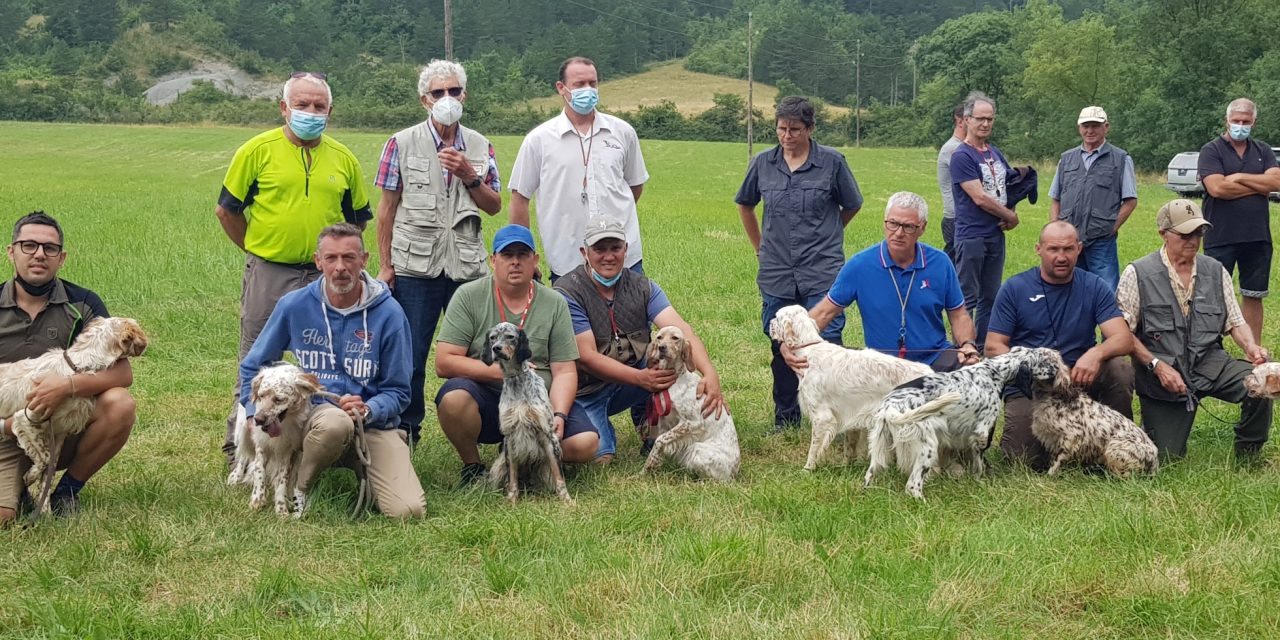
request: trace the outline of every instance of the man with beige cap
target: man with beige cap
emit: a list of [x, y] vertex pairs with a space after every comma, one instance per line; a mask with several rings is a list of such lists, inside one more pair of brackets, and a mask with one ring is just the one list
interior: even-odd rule
[[1049, 191], [1051, 202], [1051, 220], [1065, 220], [1075, 226], [1084, 248], [1079, 257], [1078, 267], [1099, 276], [1113, 289], [1117, 286], [1119, 274], [1116, 235], [1137, 205], [1136, 179], [1133, 161], [1127, 152], [1109, 143], [1106, 138], [1109, 130], [1108, 116], [1101, 106], [1088, 106], [1080, 112], [1077, 122], [1082, 144], [1062, 154]]
[[[1119, 307], [1136, 338], [1132, 350], [1136, 391], [1140, 401], [1143, 427], [1165, 457], [1183, 457], [1200, 398], [1209, 396], [1241, 405], [1239, 421], [1235, 428], [1235, 455], [1240, 461], [1256, 459], [1267, 439], [1272, 415], [1272, 401], [1248, 397], [1242, 383], [1256, 365], [1267, 362], [1268, 352], [1257, 343], [1237, 304], [1229, 272], [1215, 259], [1198, 253], [1203, 235], [1211, 226], [1195, 202], [1179, 198], [1164, 205], [1157, 214], [1157, 228], [1163, 240], [1162, 248], [1128, 265], [1121, 276], [1117, 296]], [[1222, 334], [1229, 334], [1243, 351], [1247, 360], [1234, 360], [1221, 346]]]

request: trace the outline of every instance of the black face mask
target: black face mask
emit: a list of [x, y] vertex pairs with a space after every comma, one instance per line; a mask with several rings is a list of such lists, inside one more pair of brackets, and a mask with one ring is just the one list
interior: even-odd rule
[[36, 285], [28, 282], [19, 275], [15, 274], [14, 280], [30, 295], [36, 297], [47, 297], [52, 291], [56, 282], [56, 278], [51, 279], [43, 285]]

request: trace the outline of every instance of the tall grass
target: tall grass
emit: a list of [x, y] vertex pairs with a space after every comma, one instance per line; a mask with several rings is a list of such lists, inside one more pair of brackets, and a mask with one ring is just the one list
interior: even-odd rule
[[[1195, 428], [1188, 458], [1149, 480], [1120, 482], [1070, 471], [1055, 481], [1002, 464], [994, 451], [995, 473], [982, 481], [941, 479], [932, 482], [927, 504], [901, 493], [902, 476], [889, 473], [876, 489], [860, 492], [861, 465], [828, 464], [811, 474], [801, 473], [808, 433], [765, 438], [771, 419], [767, 341], [762, 335], [753, 261], [731, 200], [747, 163], [743, 144], [645, 142], [651, 178], [640, 204], [647, 268], [705, 340], [722, 375], [743, 443], [743, 477], [732, 486], [710, 486], [669, 470], [654, 477], [639, 476], [638, 444], [621, 417], [620, 458], [612, 468], [571, 471], [572, 509], [538, 497], [508, 508], [497, 494], [454, 490], [459, 464], [430, 415], [413, 461], [427, 491], [429, 517], [414, 523], [346, 518], [356, 485], [349, 472], [328, 471], [313, 492], [314, 507], [301, 523], [249, 511], [245, 491], [226, 489], [220, 448], [233, 374], [241, 257], [223, 235], [212, 213], [221, 178], [234, 149], [255, 131], [0, 123], [6, 158], [0, 168], [0, 210], [12, 218], [38, 207], [58, 216], [68, 231], [66, 277], [99, 292], [115, 314], [138, 317], [154, 338], [150, 352], [135, 363], [140, 418], [129, 444], [85, 489], [83, 516], [0, 532], [0, 636], [17, 638], [678, 637], [710, 638], [1273, 637], [1280, 621], [1273, 604], [1280, 589], [1276, 472], [1231, 466], [1231, 428], [1204, 414]], [[845, 150], [868, 202], [845, 234], [849, 254], [877, 240], [885, 197], [898, 189], [921, 192], [939, 212], [931, 150]], [[1122, 261], [1155, 249], [1154, 211], [1170, 194], [1144, 180], [1138, 212], [1121, 235]], [[1024, 223], [1010, 236], [1008, 274], [1033, 266], [1035, 233], [1048, 214], [1044, 201], [1022, 209]], [[338, 132], [371, 174], [385, 136]], [[519, 139], [495, 140], [503, 173], [510, 168]], [[860, 324], [853, 313], [845, 342], [860, 345]], [[1210, 401], [1213, 413], [1234, 420], [1234, 407]], [[485, 224], [488, 235], [505, 220], [502, 214]], [[924, 239], [940, 244], [936, 220]]]

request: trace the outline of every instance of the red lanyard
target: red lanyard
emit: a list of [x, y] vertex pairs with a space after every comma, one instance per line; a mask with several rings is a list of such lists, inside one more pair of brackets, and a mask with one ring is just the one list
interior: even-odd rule
[[[526, 307], [520, 315], [520, 320], [517, 326], [522, 330], [533, 300], [535, 287], [534, 283], [530, 281]], [[494, 285], [495, 296], [499, 313], [502, 322], [507, 322], [506, 313], [506, 306], [496, 281]]]

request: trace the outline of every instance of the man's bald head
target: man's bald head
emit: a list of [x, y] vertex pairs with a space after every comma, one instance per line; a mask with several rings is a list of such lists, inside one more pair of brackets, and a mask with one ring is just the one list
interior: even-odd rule
[[1074, 225], [1064, 220], [1056, 220], [1048, 223], [1043, 226], [1039, 235], [1038, 242], [1042, 244], [1051, 239], [1054, 240], [1071, 241], [1078, 242], [1079, 238], [1078, 233]]

